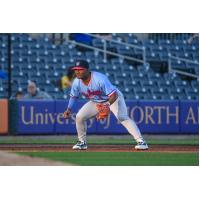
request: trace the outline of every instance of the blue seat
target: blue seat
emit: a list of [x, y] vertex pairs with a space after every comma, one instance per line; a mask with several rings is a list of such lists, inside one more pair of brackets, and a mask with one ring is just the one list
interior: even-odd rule
[[182, 95], [186, 94], [185, 93], [185, 89], [183, 88], [168, 88], [168, 93], [171, 95], [177, 96]]
[[55, 99], [64, 99], [64, 97], [63, 93], [59, 92], [61, 93], [56, 93], [53, 95]]
[[[44, 38], [38, 39], [29, 38], [31, 37], [27, 34], [12, 34], [13, 47], [12, 62], [13, 67], [12, 80], [17, 81], [14, 89], [17, 90], [17, 87], [26, 88], [28, 79], [35, 79], [36, 82], [41, 85], [40, 89], [44, 89], [49, 86], [54, 87], [52, 83], [65, 73], [66, 67], [73, 65], [76, 59], [87, 59], [90, 64], [90, 69], [101, 72], [107, 75], [111, 82], [118, 87], [123, 93], [126, 99], [165, 99], [190, 98], [192, 99], [197, 98], [198, 89], [198, 85], [197, 81], [191, 81], [191, 85], [188, 80], [185, 86], [183, 83], [180, 76], [173, 73], [164, 73], [164, 74], [153, 72], [152, 66], [138, 65], [131, 65], [125, 60], [115, 58], [111, 59], [109, 55], [106, 63], [105, 61], [103, 53], [96, 51], [87, 51], [83, 52], [77, 49], [75, 45], [65, 44], [55, 46], [49, 41]], [[198, 46], [196, 43], [189, 45], [181, 40], [176, 43], [176, 40], [169, 41], [164, 39], [155, 41], [149, 39], [144, 44], [146, 48], [147, 60], [152, 61], [167, 62], [170, 52], [175, 55], [193, 60], [198, 60]], [[7, 66], [7, 36], [5, 35], [2, 40], [2, 34], [0, 34], [0, 39], [1, 43], [0, 48], [0, 68], [4, 70]], [[131, 48], [113, 42], [109, 42], [107, 47], [124, 54], [142, 54], [141, 50], [138, 51], [133, 48]], [[113, 37], [119, 41], [134, 43], [138, 45], [144, 45], [134, 34], [113, 34]], [[193, 70], [194, 73], [198, 74], [198, 66], [176, 62], [172, 62], [173, 66], [179, 69], [183, 69]], [[102, 45], [103, 43], [101, 39], [96, 41], [94, 39], [92, 44]], [[55, 98], [58, 92], [59, 91], [50, 91]], [[59, 98], [65, 98], [62, 93], [59, 93]], [[174, 91], [170, 89], [174, 87]]]
[[119, 65], [120, 69], [121, 67], [121, 71], [127, 73], [132, 74], [136, 74], [137, 72], [137, 71], [136, 67], [132, 66], [133, 65], [129, 65], [125, 63], [124, 64], [120, 65], [122, 64], [118, 65], [116, 65], [117, 69]]
[[168, 94], [162, 94], [161, 97], [162, 100], [170, 100], [170, 95]]
[[125, 94], [125, 96], [124, 96], [126, 100], [130, 100], [135, 99], [135, 94], [133, 93], [127, 93], [129, 94]]
[[104, 44], [102, 40], [100, 39], [95, 38], [94, 40], [93, 38], [92, 44], [93, 46], [99, 48], [103, 49], [104, 48]]
[[192, 88], [194, 89], [196, 89], [194, 88], [199, 89], [199, 82], [196, 80], [192, 80], [191, 83]]
[[150, 89], [151, 93], [154, 95], [159, 96], [160, 99], [162, 95], [166, 94], [166, 90], [165, 90], [162, 88], [160, 88], [154, 87]]

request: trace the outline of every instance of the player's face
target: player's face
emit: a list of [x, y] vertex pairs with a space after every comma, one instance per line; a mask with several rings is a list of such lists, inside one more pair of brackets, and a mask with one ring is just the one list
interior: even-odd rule
[[78, 69], [80, 70], [75, 70], [75, 74], [78, 79], [86, 79], [88, 77], [89, 71], [86, 69]]
[[32, 95], [34, 95], [36, 92], [36, 87], [32, 85], [28, 86], [28, 93]]

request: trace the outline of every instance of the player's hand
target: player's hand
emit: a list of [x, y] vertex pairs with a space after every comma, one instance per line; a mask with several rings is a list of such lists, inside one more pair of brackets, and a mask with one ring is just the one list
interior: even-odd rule
[[63, 117], [66, 119], [69, 118], [71, 114], [71, 110], [69, 109], [68, 109], [63, 113]]
[[96, 115], [97, 120], [101, 120], [107, 118], [110, 112], [110, 104], [108, 103], [100, 103], [96, 105], [98, 112], [97, 117]]

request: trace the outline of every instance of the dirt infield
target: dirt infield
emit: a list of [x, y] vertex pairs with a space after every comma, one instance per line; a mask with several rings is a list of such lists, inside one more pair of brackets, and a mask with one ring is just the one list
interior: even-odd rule
[[[52, 152], [69, 152], [74, 151], [71, 144], [1, 144], [0, 147], [0, 151], [17, 152], [30, 152], [45, 151]], [[199, 146], [197, 145], [150, 145], [148, 151], [151, 152], [180, 152], [178, 153], [185, 152], [198, 152], [199, 150]], [[96, 144], [92, 144], [90, 145], [89, 145], [87, 150], [84, 151], [89, 152], [129, 152], [133, 151], [134, 152], [138, 150], [135, 150], [133, 145], [108, 145]]]
[[2, 151], [0, 151], [0, 166], [70, 166], [74, 165], [70, 163], [66, 163], [57, 161], [53, 161], [42, 158], [34, 158], [34, 157], [18, 155], [13, 153]]

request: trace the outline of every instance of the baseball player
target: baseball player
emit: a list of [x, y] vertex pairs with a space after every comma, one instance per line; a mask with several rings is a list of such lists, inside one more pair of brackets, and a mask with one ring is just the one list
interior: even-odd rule
[[75, 73], [76, 77], [73, 82], [70, 94], [70, 97], [67, 109], [63, 114], [64, 118], [69, 118], [72, 111], [73, 106], [77, 98], [81, 95], [85, 96], [89, 100], [79, 111], [76, 116], [76, 127], [78, 135], [78, 142], [72, 148], [76, 150], [83, 150], [87, 149], [87, 145], [86, 138], [87, 127], [86, 120], [95, 117], [99, 120], [106, 118], [109, 114], [111, 110], [115, 116], [133, 137], [136, 140], [137, 144], [134, 149], [141, 150], [147, 150], [148, 146], [144, 140], [137, 126], [134, 121], [129, 118], [124, 98], [122, 93], [114, 86], [113, 86], [105, 75], [101, 73], [89, 70], [89, 66], [88, 62], [80, 59], [72, 69]]

